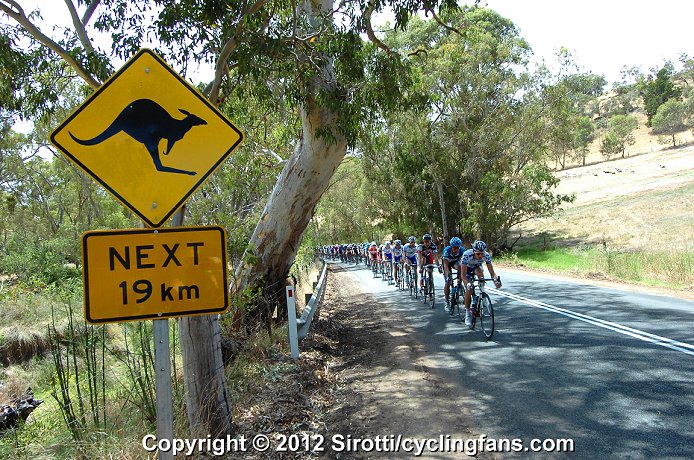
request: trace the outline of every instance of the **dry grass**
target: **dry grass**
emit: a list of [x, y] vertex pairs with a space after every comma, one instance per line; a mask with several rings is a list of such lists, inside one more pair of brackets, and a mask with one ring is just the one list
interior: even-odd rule
[[694, 251], [694, 145], [679, 149], [664, 150], [609, 162], [558, 172], [561, 182], [557, 192], [576, 194], [577, 200], [552, 217], [531, 221], [517, 229], [524, 237], [525, 242], [531, 242], [527, 237], [536, 239], [549, 236], [555, 243], [566, 245], [595, 245], [604, 241], [618, 249], [636, 251], [663, 250]]

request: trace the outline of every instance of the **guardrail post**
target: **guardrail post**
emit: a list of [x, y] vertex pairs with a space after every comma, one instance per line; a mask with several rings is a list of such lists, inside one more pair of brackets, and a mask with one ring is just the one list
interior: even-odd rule
[[291, 355], [293, 359], [298, 359], [299, 355], [296, 311], [295, 290], [294, 286], [286, 286], [286, 295], [288, 314], [288, 331]]

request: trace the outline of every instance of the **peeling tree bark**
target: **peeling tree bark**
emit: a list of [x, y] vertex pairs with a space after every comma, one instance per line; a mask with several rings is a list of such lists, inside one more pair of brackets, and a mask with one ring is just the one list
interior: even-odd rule
[[243, 264], [237, 271], [238, 289], [242, 289], [253, 284], [263, 277], [270, 284], [284, 279], [293, 263], [303, 234], [313, 215], [318, 201], [329, 185], [331, 178], [345, 155], [347, 143], [344, 138], [339, 137], [330, 141], [316, 135], [319, 130], [333, 124], [334, 115], [325, 109], [313, 107], [307, 110], [302, 110], [302, 138], [284, 168], [257, 225], [250, 241], [256, 257], [256, 264]]

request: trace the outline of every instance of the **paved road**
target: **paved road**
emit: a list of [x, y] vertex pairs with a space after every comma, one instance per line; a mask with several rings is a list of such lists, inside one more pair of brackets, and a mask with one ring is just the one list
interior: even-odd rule
[[[471, 410], [479, 431], [492, 438], [523, 439], [526, 445], [533, 439], [574, 439], [576, 458], [694, 458], [694, 302], [656, 295], [647, 295], [573, 282], [559, 281], [526, 274], [502, 273], [504, 285], [501, 291], [489, 289], [495, 307], [496, 330], [492, 341], [487, 342], [480, 331], [470, 331], [455, 317], [447, 316], [440, 302], [433, 311], [371, 275], [366, 269], [344, 265], [348, 275], [360, 281], [365, 290], [410, 321], [428, 353], [439, 366], [438, 371], [447, 378], [460, 380], [470, 389], [450, 406], [463, 405]], [[437, 294], [442, 301], [442, 276], [436, 275]]]

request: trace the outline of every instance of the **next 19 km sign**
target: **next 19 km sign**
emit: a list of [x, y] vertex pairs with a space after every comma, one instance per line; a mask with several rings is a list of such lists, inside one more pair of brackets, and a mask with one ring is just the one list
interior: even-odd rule
[[226, 246], [226, 235], [223, 227], [183, 227], [86, 232], [83, 236], [83, 251], [85, 303], [85, 315], [87, 322], [94, 324], [204, 314], [221, 313], [228, 309], [228, 292]]

